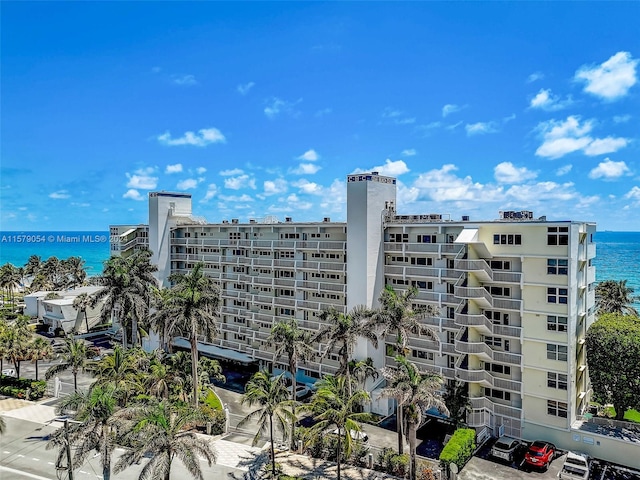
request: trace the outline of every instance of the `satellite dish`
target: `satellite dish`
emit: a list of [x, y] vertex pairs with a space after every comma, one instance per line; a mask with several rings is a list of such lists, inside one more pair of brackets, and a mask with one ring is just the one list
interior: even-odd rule
[[458, 469], [457, 464], [453, 463], [451, 463], [450, 466], [450, 471], [455, 474], [457, 474], [459, 470]]

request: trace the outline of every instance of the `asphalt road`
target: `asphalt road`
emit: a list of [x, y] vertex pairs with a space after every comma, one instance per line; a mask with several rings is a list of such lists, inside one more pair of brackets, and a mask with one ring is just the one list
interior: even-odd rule
[[[0, 439], [0, 479], [31, 480], [48, 480], [67, 479], [66, 472], [61, 472], [58, 478], [55, 466], [57, 450], [46, 450], [47, 436], [62, 425], [57, 422], [51, 425], [43, 425], [28, 421], [6, 417], [7, 431]], [[82, 467], [74, 471], [74, 480], [93, 480], [102, 479], [102, 469], [99, 456], [90, 457]], [[207, 466], [206, 462], [201, 462], [204, 477], [213, 479], [232, 478], [241, 479], [244, 471], [222, 465]], [[136, 480], [144, 464], [133, 466], [116, 475], [112, 474], [112, 478], [120, 480]], [[172, 464], [172, 478], [192, 478], [178, 460]], [[117, 449], [112, 459], [112, 467], [124, 450]]]

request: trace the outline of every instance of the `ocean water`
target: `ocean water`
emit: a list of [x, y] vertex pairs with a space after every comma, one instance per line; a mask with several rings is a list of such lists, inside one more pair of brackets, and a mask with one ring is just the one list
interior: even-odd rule
[[[88, 274], [95, 275], [102, 273], [103, 263], [110, 255], [108, 232], [98, 231], [83, 232], [0, 232], [0, 265], [9, 262], [17, 266], [25, 265], [30, 255], [39, 255], [44, 261], [52, 255], [62, 259], [72, 256], [79, 256], [85, 260]], [[636, 295], [640, 295], [640, 232], [608, 232], [604, 231], [595, 233], [596, 250], [596, 281], [609, 280], [627, 280], [628, 285], [634, 289]]]
[[54, 256], [60, 259], [66, 259], [72, 256], [78, 256], [85, 260], [85, 267], [89, 276], [100, 275], [103, 269], [103, 262], [109, 258], [110, 254], [109, 231], [88, 231], [76, 232], [72, 231], [58, 232], [45, 231], [31, 232], [12, 232], [0, 232], [0, 265], [11, 263], [17, 267], [24, 266], [31, 255], [39, 255], [43, 261], [50, 257]]

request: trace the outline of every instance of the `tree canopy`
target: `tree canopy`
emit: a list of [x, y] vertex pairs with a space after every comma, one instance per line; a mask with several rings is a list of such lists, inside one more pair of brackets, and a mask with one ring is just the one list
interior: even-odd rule
[[614, 405], [617, 419], [621, 420], [627, 408], [640, 408], [640, 319], [636, 316], [624, 315], [617, 313], [608, 313], [600, 316], [589, 329], [586, 339], [587, 357], [592, 388], [597, 399]]

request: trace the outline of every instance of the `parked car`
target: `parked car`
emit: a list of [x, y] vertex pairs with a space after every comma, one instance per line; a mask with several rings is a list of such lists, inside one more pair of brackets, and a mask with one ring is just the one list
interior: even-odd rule
[[15, 377], [16, 375], [16, 371], [12, 368], [2, 369], [2, 375], [5, 376], [10, 376]]
[[555, 456], [556, 448], [553, 444], [543, 441], [534, 441], [529, 447], [529, 448], [525, 455], [525, 463], [533, 467], [545, 469], [549, 466]]
[[[350, 430], [350, 435], [353, 440], [355, 440], [363, 442], [367, 442], [368, 440], [368, 436], [364, 431], [360, 431]], [[329, 433], [333, 435], [344, 435], [344, 431], [342, 430], [335, 429], [330, 432]]]
[[[298, 384], [296, 387], [296, 393], [295, 397], [298, 401], [299, 400], [308, 396], [311, 392], [310, 388], [306, 385], [302, 384]], [[292, 391], [292, 386], [288, 386], [287, 389], [290, 394]]]
[[510, 463], [513, 462], [515, 454], [520, 447], [522, 443], [518, 440], [507, 436], [501, 436], [496, 442], [493, 446], [490, 452], [491, 456], [499, 459], [504, 460]]
[[568, 452], [563, 465], [558, 475], [560, 480], [588, 480], [590, 473], [590, 466], [589, 457], [585, 454], [573, 452]]

